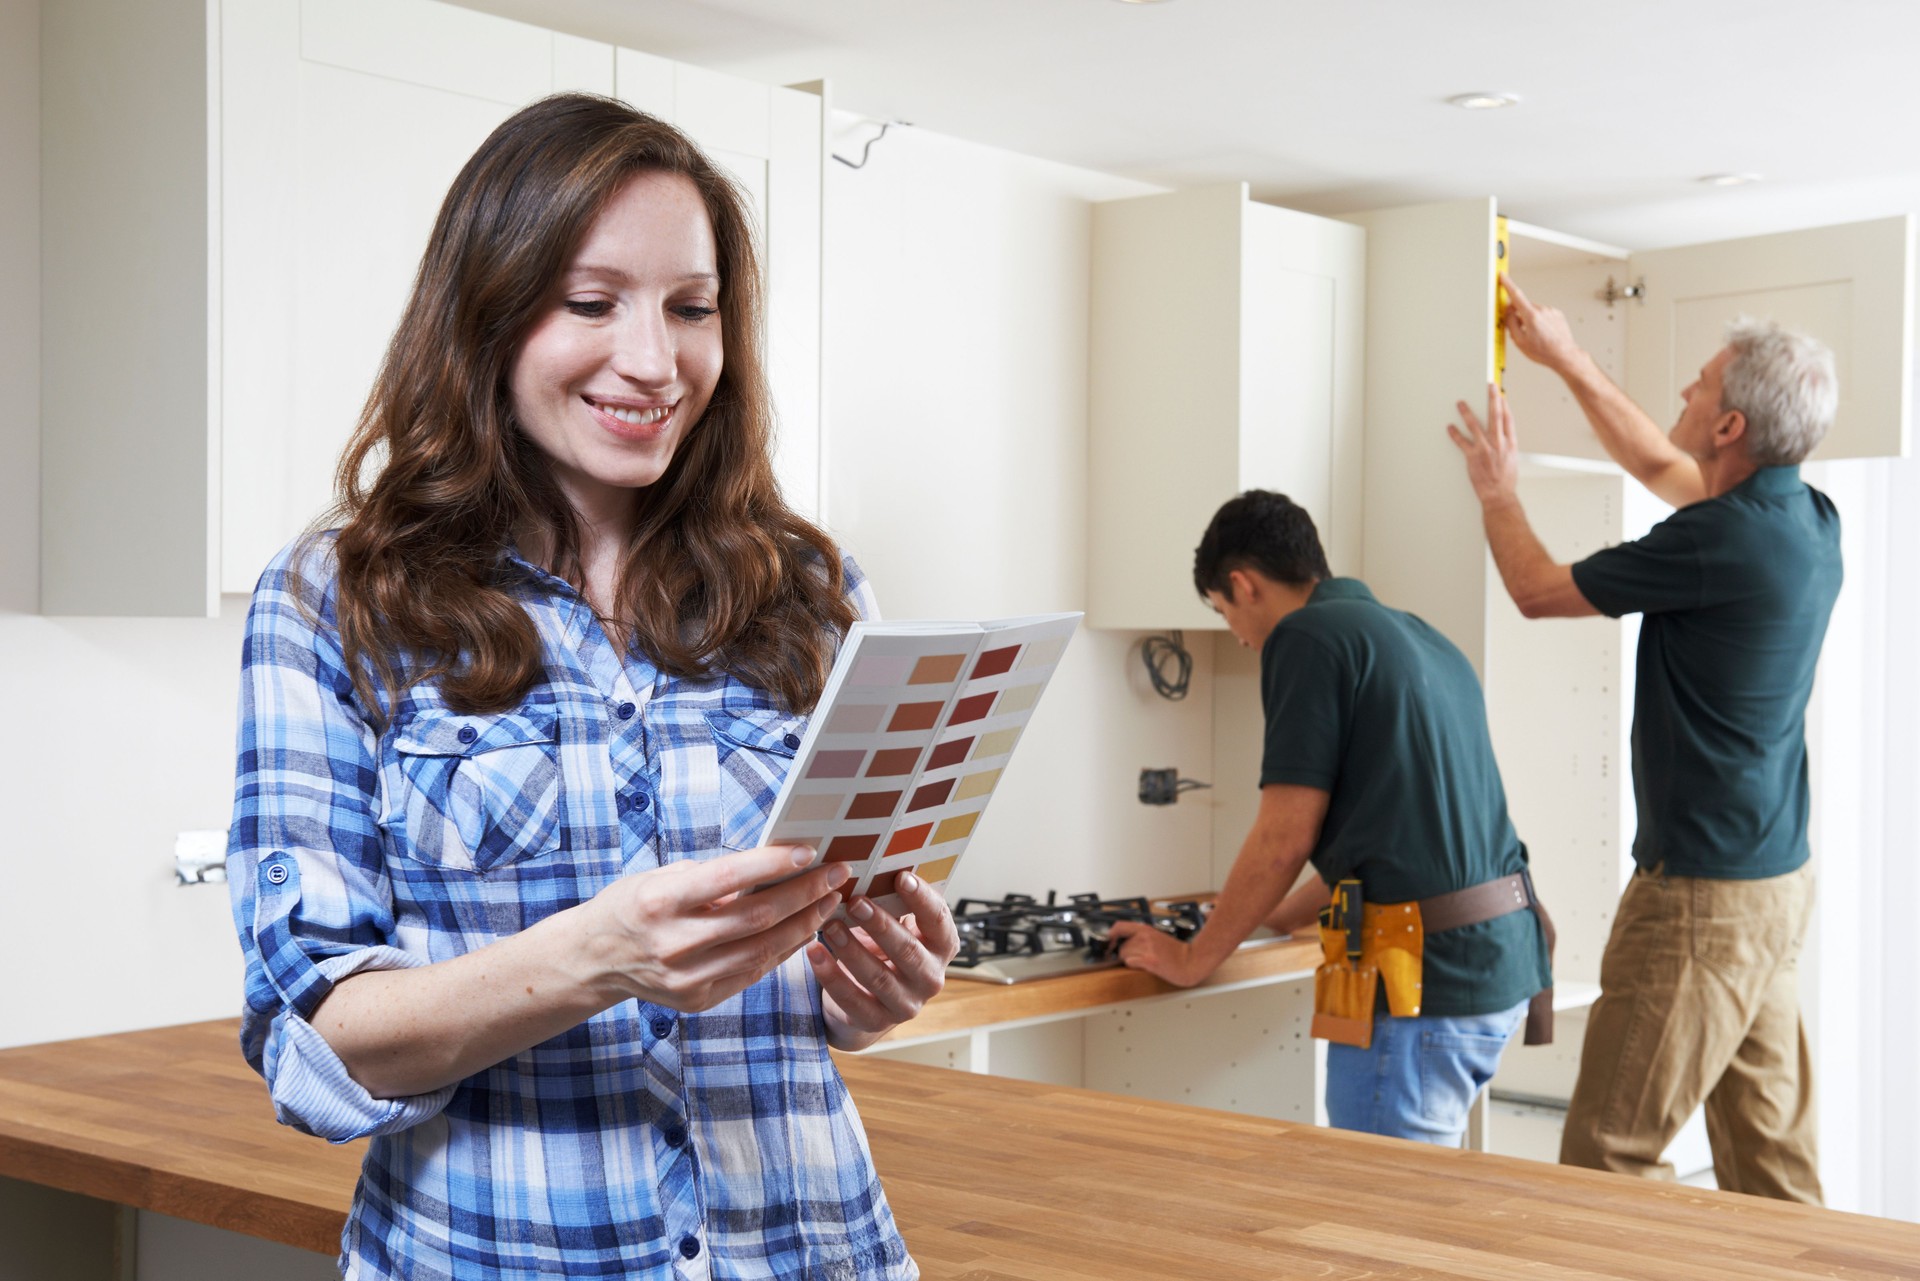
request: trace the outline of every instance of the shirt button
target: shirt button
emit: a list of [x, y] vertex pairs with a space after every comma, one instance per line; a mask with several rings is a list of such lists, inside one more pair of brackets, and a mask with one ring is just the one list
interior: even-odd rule
[[679, 1244], [679, 1250], [683, 1257], [690, 1260], [696, 1257], [700, 1252], [700, 1243], [696, 1237], [690, 1235], [682, 1238]]
[[474, 727], [465, 724], [458, 730], [457, 737], [462, 744], [470, 744], [474, 742], [478, 735]]
[[623, 720], [630, 719], [634, 714], [636, 707], [634, 703], [629, 701], [620, 703], [616, 709], [616, 715]]
[[790, 733], [784, 736], [783, 741], [786, 747], [790, 749], [796, 749], [800, 746], [801, 740], [799, 736]]
[[650, 798], [645, 792], [630, 794], [628, 800], [630, 809], [637, 812], [646, 810], [650, 803]]
[[671, 1033], [673, 1028], [673, 1021], [669, 1016], [657, 1015], [651, 1019], [650, 1029], [656, 1039], [663, 1039]]
[[687, 1132], [684, 1127], [676, 1124], [666, 1129], [663, 1135], [666, 1142], [675, 1149], [680, 1147], [687, 1141]]
[[280, 863], [269, 864], [265, 872], [266, 878], [271, 884], [278, 885], [284, 884], [288, 880], [289, 874], [287, 867]]

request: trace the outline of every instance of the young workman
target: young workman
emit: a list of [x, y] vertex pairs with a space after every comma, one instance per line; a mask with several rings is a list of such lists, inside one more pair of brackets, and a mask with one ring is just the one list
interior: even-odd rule
[[1534, 304], [1509, 283], [1508, 332], [1524, 355], [1561, 375], [1611, 456], [1677, 512], [1639, 540], [1603, 550], [1574, 565], [1556, 564], [1533, 533], [1516, 495], [1517, 439], [1505, 401], [1491, 388], [1485, 425], [1462, 403], [1463, 430], [1450, 428], [1480, 500], [1492, 554], [1510, 594], [1527, 617], [1641, 614], [1632, 746], [1636, 802], [1635, 875], [1624, 892], [1602, 960], [1601, 996], [1592, 1010], [1561, 1151], [1562, 1162], [1648, 1176], [1673, 1177], [1662, 1153], [1695, 1108], [1703, 1105], [1720, 1188], [1819, 1204], [1811, 1062], [1798, 1007], [1798, 957], [1813, 905], [1804, 711], [1842, 574], [1838, 515], [1828, 497], [1801, 481], [1798, 464], [1826, 434], [1839, 401], [1832, 355], [1822, 344], [1772, 325], [1740, 322], [1682, 395], [1685, 407], [1666, 434], [1590, 360], [1559, 310]]
[[[1339, 884], [1342, 908], [1360, 908], [1357, 918], [1327, 921], [1328, 963], [1316, 979], [1316, 1034], [1330, 1033], [1326, 1102], [1330, 1121], [1341, 1128], [1459, 1146], [1470, 1107], [1538, 993], [1538, 1013], [1550, 1016], [1548, 926], [1534, 899], [1492, 751], [1481, 690], [1466, 657], [1436, 630], [1410, 614], [1384, 607], [1359, 580], [1332, 578], [1310, 517], [1283, 495], [1254, 489], [1229, 501], [1216, 513], [1195, 554], [1194, 583], [1241, 644], [1260, 651], [1266, 728], [1259, 813], [1205, 927], [1186, 943], [1145, 925], [1115, 925], [1122, 961], [1183, 987], [1203, 982], [1259, 923], [1289, 934], [1310, 929]], [[1309, 859], [1319, 875], [1288, 894]]]

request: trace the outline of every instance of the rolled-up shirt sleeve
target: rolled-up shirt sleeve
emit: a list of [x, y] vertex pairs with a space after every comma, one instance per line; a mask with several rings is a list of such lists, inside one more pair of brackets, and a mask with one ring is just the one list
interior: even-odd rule
[[356, 972], [424, 966], [430, 959], [399, 947], [378, 815], [377, 734], [359, 709], [336, 636], [331, 543], [290, 547], [267, 568], [253, 597], [243, 641], [235, 804], [227, 861], [233, 913], [246, 969], [241, 1048], [266, 1081], [280, 1121], [335, 1143], [408, 1128], [444, 1109], [456, 1087], [401, 1099], [376, 1099], [360, 1086], [309, 1020], [334, 985]]

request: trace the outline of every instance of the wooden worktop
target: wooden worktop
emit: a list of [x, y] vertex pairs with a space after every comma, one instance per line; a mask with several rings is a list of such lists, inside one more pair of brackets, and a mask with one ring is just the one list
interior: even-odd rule
[[1244, 947], [1233, 954], [1204, 983], [1192, 989], [1180, 989], [1142, 971], [1117, 967], [1008, 985], [948, 977], [944, 990], [930, 1001], [915, 1019], [893, 1030], [882, 1042], [962, 1033], [979, 1027], [1077, 1013], [1138, 999], [1218, 988], [1294, 976], [1310, 976], [1319, 959], [1319, 942], [1305, 938]]
[[[1813, 1277], [1887, 1281], [1920, 1273], [1920, 1226], [1148, 1101], [877, 1060], [847, 1059], [842, 1068], [865, 1121], [878, 1167], [906, 1239], [928, 1281], [1158, 1281], [1168, 1277], [1247, 1278], [1684, 1278], [1688, 1281], [1760, 1281]], [[335, 1147], [276, 1125], [263, 1086], [239, 1058], [236, 1022], [224, 1021], [0, 1051], [0, 1173], [331, 1254], [336, 1249], [364, 1143]]]

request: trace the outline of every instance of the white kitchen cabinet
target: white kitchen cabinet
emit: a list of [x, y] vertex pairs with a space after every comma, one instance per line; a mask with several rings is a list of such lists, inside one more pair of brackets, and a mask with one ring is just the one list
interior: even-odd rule
[[[220, 593], [247, 593], [270, 555], [330, 507], [335, 464], [361, 410], [448, 184], [492, 127], [527, 102], [563, 89], [616, 92], [615, 47], [429, 0], [76, 0], [49, 7], [43, 42], [46, 90], [42, 609], [46, 614], [207, 615], [218, 611]], [[660, 64], [705, 91], [685, 125], [702, 145], [745, 152], [726, 123], [760, 110], [762, 172], [742, 175], [762, 220], [775, 213], [794, 224], [770, 280], [771, 366], [788, 427], [787, 488], [802, 509], [817, 508], [819, 293], [819, 99]]]
[[615, 94], [634, 106], [671, 122], [692, 136], [746, 193], [758, 224], [766, 281], [767, 370], [778, 415], [774, 465], [787, 501], [810, 520], [823, 512], [821, 395], [822, 217], [825, 105], [820, 95], [795, 89], [765, 85], [622, 48], [615, 55]]
[[1244, 183], [1098, 203], [1094, 208], [1090, 354], [1089, 625], [1123, 629], [1220, 628], [1223, 624], [1192, 590], [1192, 552], [1218, 504], [1247, 487], [1284, 491], [1313, 515], [1336, 572], [1356, 572], [1360, 548], [1362, 338], [1366, 263], [1363, 232], [1346, 224], [1249, 201]]

